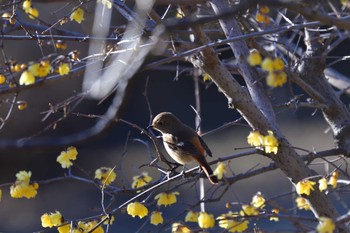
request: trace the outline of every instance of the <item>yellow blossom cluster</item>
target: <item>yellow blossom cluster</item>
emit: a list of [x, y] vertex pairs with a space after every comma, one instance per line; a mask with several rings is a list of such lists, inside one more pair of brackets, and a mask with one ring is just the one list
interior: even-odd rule
[[82, 21], [84, 21], [84, 10], [81, 8], [77, 8], [76, 10], [72, 12], [70, 16], [70, 20], [73, 21], [73, 20], [80, 24], [81, 24]]
[[309, 179], [305, 179], [300, 181], [299, 181], [296, 186], [296, 192], [300, 195], [304, 194], [306, 195], [310, 195], [311, 191], [315, 190], [313, 186], [317, 183], [316, 182], [308, 180]]
[[8, 22], [12, 25], [16, 24], [15, 23], [15, 21], [12, 14], [8, 12], [4, 12], [1, 16], [2, 19], [8, 20]]
[[[92, 221], [84, 222], [80, 221], [79, 220], [77, 229], [74, 230], [77, 230], [72, 232], [81, 232], [86, 233], [91, 232], [91, 230], [95, 228], [97, 226], [98, 222], [96, 221]], [[103, 230], [102, 226], [98, 226], [93, 232], [96, 233], [104, 233], [104, 228]]]
[[35, 63], [30, 65], [27, 70], [24, 71], [21, 75], [19, 81], [20, 85], [30, 85], [35, 83], [35, 77], [43, 78], [44, 77], [51, 73], [52, 67], [49, 60], [43, 60], [39, 63]]
[[251, 203], [252, 206], [258, 209], [264, 208], [265, 207], [265, 203], [266, 201], [262, 194], [259, 192], [253, 196]]
[[212, 79], [210, 75], [206, 73], [203, 73], [202, 76], [204, 82], [208, 82], [212, 80], [210, 79]]
[[50, 228], [59, 226], [63, 224], [64, 223], [64, 219], [59, 211], [54, 212], [56, 213], [46, 213], [41, 216], [41, 222], [42, 226], [46, 228], [48, 227]]
[[302, 197], [297, 197], [295, 201], [296, 201], [297, 207], [298, 209], [302, 210], [302, 209], [306, 210], [310, 210], [311, 208], [310, 204], [309, 204], [308, 200]]
[[335, 225], [332, 219], [327, 217], [319, 217], [319, 223], [316, 228], [318, 233], [333, 233], [335, 230]]
[[30, 85], [35, 83], [35, 78], [33, 74], [27, 70], [25, 70], [21, 75], [19, 80], [19, 84], [22, 85]]
[[28, 106], [28, 105], [27, 101], [20, 100], [16, 102], [18, 110], [22, 110], [21, 111], [26, 109]]
[[2, 74], [0, 74], [0, 85], [5, 83], [6, 79], [6, 76]]
[[61, 76], [69, 74], [70, 70], [70, 65], [67, 63], [60, 63], [57, 69], [57, 74], [58, 72], [60, 76], [61, 74]]
[[[98, 222], [98, 221], [94, 220], [85, 222], [81, 221], [77, 222], [71, 229], [71, 224], [64, 220], [64, 218], [60, 212], [58, 211], [57, 211], [53, 213], [44, 213], [41, 217], [41, 225], [46, 228], [48, 228], [57, 227], [57, 231], [60, 233], [87, 233], [89, 232], [97, 226]], [[102, 226], [99, 226], [92, 232], [97, 233], [104, 233], [104, 228], [103, 230]], [[109, 223], [111, 224], [111, 220]]]
[[10, 68], [11, 72], [19, 72], [23, 70], [27, 67], [27, 65], [23, 63], [24, 64], [16, 63], [18, 62], [12, 59], [10, 59]]
[[337, 171], [333, 172], [328, 182], [328, 184], [332, 186], [334, 190], [337, 186], [337, 183], [339, 175], [339, 173], [340, 172]]
[[57, 43], [56, 41], [55, 46], [57, 49], [66, 50], [68, 46], [67, 43], [61, 40], [57, 40]]
[[255, 66], [260, 65], [263, 70], [268, 72], [268, 74], [266, 78], [266, 83], [269, 87], [273, 87], [273, 88], [282, 86], [286, 83], [287, 79], [287, 75], [286, 74], [283, 70], [284, 70], [284, 64], [283, 60], [279, 57], [278, 57], [274, 59], [267, 57], [263, 59], [262, 58], [260, 54], [257, 50], [252, 50], [248, 56], [247, 61], [251, 66]]
[[181, 223], [176, 222], [172, 224], [171, 232], [174, 233], [190, 233], [193, 231], [189, 230], [191, 229]]
[[158, 211], [153, 211], [151, 215], [150, 222], [151, 224], [155, 225], [162, 224], [163, 222], [162, 212]]
[[[275, 208], [276, 209], [272, 209], [271, 212], [274, 214], [278, 215], [280, 211], [279, 209]], [[272, 221], [279, 221], [279, 218], [276, 216], [272, 216], [272, 218], [271, 216], [269, 220]]]
[[[148, 215], [148, 210], [146, 206], [141, 203], [137, 202], [133, 202], [128, 204], [127, 209], [127, 213], [133, 217], [134, 217], [138, 216], [140, 219]], [[155, 196], [155, 200], [157, 200], [157, 205], [160, 206], [165, 205], [163, 206], [168, 206], [174, 204], [177, 200], [176, 196], [179, 195], [179, 192], [162, 192]], [[162, 224], [163, 222], [162, 212], [158, 211], [152, 211], [150, 219], [150, 223], [154, 225]], [[147, 173], [142, 173], [142, 175], [140, 176], [134, 177], [134, 181], [139, 180], [143, 176], [142, 180], [146, 177], [149, 183], [152, 179], [150, 176], [149, 178]], [[134, 188], [138, 187], [139, 182], [136, 183], [131, 186]], [[139, 187], [141, 187], [145, 185], [144, 181], [141, 182], [143, 185]]]
[[222, 162], [218, 162], [217, 166], [213, 173], [215, 175], [216, 175], [219, 180], [221, 180], [222, 179], [224, 174], [226, 174], [227, 171], [226, 164]]
[[32, 174], [31, 171], [21, 171], [16, 174], [17, 178], [15, 182], [10, 188], [10, 193], [11, 197], [16, 198], [22, 198], [24, 197], [28, 199], [33, 198], [37, 195], [37, 190], [40, 186], [36, 183], [30, 183], [30, 179]]
[[31, 0], [25, 0], [22, 5], [23, 10], [28, 14], [29, 18], [34, 19], [38, 17], [39, 16], [39, 12], [36, 8], [32, 7]]
[[267, 15], [270, 11], [269, 7], [265, 6], [263, 6], [259, 5], [258, 9], [258, 13], [257, 11], [255, 18], [257, 22], [261, 23], [268, 24], [270, 23], [270, 19]]
[[224, 214], [221, 215], [217, 218], [219, 227], [223, 228], [229, 232], [237, 232], [239, 233], [244, 231], [249, 228], [248, 227], [249, 221], [245, 220], [241, 217], [239, 213], [229, 211], [228, 213]]
[[97, 179], [101, 181], [101, 183], [107, 186], [111, 184], [116, 178], [116, 172], [115, 174], [114, 169], [107, 167], [101, 167], [95, 171], [95, 179]]
[[167, 206], [171, 205], [177, 202], [177, 197], [175, 196], [179, 195], [179, 192], [162, 192], [155, 196], [155, 200], [157, 200], [157, 205], [160, 206], [162, 205]]
[[272, 153], [277, 154], [279, 145], [278, 141], [274, 135], [272, 131], [269, 130], [267, 136], [262, 135], [259, 131], [251, 131], [247, 138], [248, 144], [252, 146], [259, 147], [261, 146], [264, 147], [266, 153]]
[[59, 227], [57, 227], [58, 232], [61, 233], [90, 233], [93, 228], [95, 230], [92, 232], [97, 233], [104, 233], [104, 230], [101, 225], [99, 226], [95, 229], [94, 228], [97, 226], [98, 222], [93, 220], [94, 221], [82, 222], [84, 221], [79, 221], [76, 225], [76, 226], [71, 229], [71, 228], [70, 224], [66, 224]]
[[198, 222], [199, 212], [191, 210], [189, 211], [188, 211], [185, 217], [185, 222]]
[[198, 224], [200, 228], [204, 229], [213, 228], [215, 225], [215, 219], [213, 215], [206, 212], [200, 212], [198, 218]]
[[129, 203], [127, 207], [127, 213], [133, 217], [139, 216], [138, 217], [141, 219], [146, 216], [148, 215], [148, 211], [147, 207], [142, 204], [138, 202], [131, 202], [133, 203]]
[[332, 173], [327, 183], [327, 179], [324, 177], [322, 178], [318, 181], [319, 185], [319, 190], [322, 191], [326, 190], [329, 184], [330, 185], [331, 185], [334, 190], [337, 186], [337, 182], [339, 177], [339, 173], [340, 172], [336, 171]]
[[[257, 216], [262, 208], [265, 207], [265, 199], [262, 194], [259, 191], [257, 194], [252, 197], [252, 202], [248, 205], [242, 205], [242, 209], [239, 213], [230, 211], [228, 213], [220, 215], [217, 219], [220, 227], [225, 229], [229, 232], [242, 232], [248, 229], [249, 221], [244, 218], [247, 216]], [[271, 217], [270, 220], [273, 221], [278, 221], [278, 217]], [[273, 213], [278, 214], [279, 210], [276, 209], [272, 211]]]
[[252, 205], [242, 205], [242, 210], [240, 211], [240, 215], [243, 216], [255, 216], [259, 214], [259, 212], [257, 208], [256, 208]]
[[136, 176], [133, 177], [133, 181], [131, 186], [133, 189], [142, 187], [148, 184], [148, 183], [152, 181], [152, 177], [149, 176], [147, 172], [144, 172], [140, 175]]
[[56, 161], [61, 164], [62, 168], [68, 168], [73, 165], [72, 160], [76, 160], [78, 153], [76, 148], [72, 146], [70, 147], [68, 147], [66, 151], [62, 151], [58, 157], [57, 157]]

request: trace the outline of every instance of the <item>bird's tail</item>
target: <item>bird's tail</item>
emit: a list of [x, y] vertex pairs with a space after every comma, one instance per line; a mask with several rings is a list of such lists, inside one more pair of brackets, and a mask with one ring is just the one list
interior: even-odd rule
[[213, 174], [213, 172], [211, 168], [205, 159], [204, 157], [204, 159], [200, 159], [196, 158], [196, 159], [200, 165], [202, 169], [205, 173], [209, 180], [212, 184], [217, 184], [219, 182], [217, 176]]

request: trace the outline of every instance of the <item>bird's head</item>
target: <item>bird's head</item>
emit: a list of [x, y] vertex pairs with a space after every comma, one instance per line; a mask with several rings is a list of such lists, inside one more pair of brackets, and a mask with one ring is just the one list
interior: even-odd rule
[[154, 118], [150, 127], [154, 128], [154, 129], [159, 131], [162, 133], [172, 133], [172, 132], [177, 130], [182, 124], [181, 122], [176, 116], [169, 112], [163, 112], [161, 113], [160, 113]]

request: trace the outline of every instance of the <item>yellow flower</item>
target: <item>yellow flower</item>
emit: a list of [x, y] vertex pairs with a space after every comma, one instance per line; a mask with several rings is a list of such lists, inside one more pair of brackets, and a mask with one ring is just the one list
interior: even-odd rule
[[66, 151], [62, 151], [59, 156], [58, 156], [56, 161], [60, 163], [63, 169], [64, 168], [68, 168], [73, 165], [72, 160], [76, 160], [78, 153], [75, 147], [72, 146], [68, 148], [67, 149]]
[[19, 82], [20, 85], [30, 85], [35, 83], [35, 78], [33, 74], [27, 70], [23, 72], [20, 77]]
[[2, 190], [0, 188], [0, 202], [2, 198]]
[[197, 211], [193, 211], [191, 210], [186, 214], [185, 218], [185, 222], [198, 222], [199, 213]]
[[73, 20], [80, 24], [81, 24], [81, 23], [84, 19], [84, 10], [80, 8], [76, 9], [70, 16], [70, 20], [73, 21]]
[[28, 15], [30, 19], [34, 19], [38, 17], [39, 16], [39, 12], [36, 8], [30, 7], [26, 12]]
[[274, 71], [280, 71], [284, 69], [284, 63], [282, 59], [283, 58], [278, 57], [274, 59], [273, 62], [273, 67]]
[[270, 22], [270, 20], [266, 15], [259, 12], [258, 12], [255, 17], [256, 21], [260, 23], [262, 23], [269, 24]]
[[333, 233], [335, 229], [335, 225], [332, 219], [327, 217], [319, 217], [319, 219], [320, 223], [317, 226], [317, 232], [320, 233]]
[[265, 207], [265, 199], [259, 191], [257, 194], [253, 196], [251, 203], [251, 206], [252, 204], [255, 208], [260, 209], [264, 207]]
[[298, 197], [297, 199], [296, 197], [296, 202], [298, 209], [310, 210], [311, 208], [309, 203], [308, 200], [302, 197]]
[[306, 179], [303, 180], [298, 182], [296, 186], [296, 191], [299, 195], [303, 194], [308, 195], [310, 195], [310, 192], [314, 190], [314, 188], [313, 186], [317, 183]]
[[50, 72], [51, 74], [52, 67], [49, 61], [48, 60], [44, 60], [39, 63], [35, 63], [29, 66], [28, 69], [33, 75], [37, 77], [42, 77], [40, 78], [47, 76]]
[[[106, 220], [105, 220], [103, 224], [106, 225], [110, 225], [114, 223], [115, 219], [115, 218], [116, 217], [112, 216], [107, 217], [110, 219]], [[105, 218], [107, 216], [103, 216], [102, 215], [101, 220]]]
[[97, 179], [101, 181], [101, 183], [105, 184], [107, 186], [111, 184], [116, 178], [116, 174], [112, 168], [106, 167], [101, 167], [95, 171], [95, 179]]
[[60, 25], [62, 25], [68, 22], [68, 17], [63, 17], [63, 18], [59, 20]]
[[215, 220], [213, 215], [211, 214], [209, 214], [205, 212], [200, 212], [198, 219], [198, 224], [200, 228], [204, 229], [213, 228], [215, 225]]
[[127, 207], [127, 213], [133, 217], [137, 216], [141, 219], [146, 216], [148, 215], [148, 209], [142, 204], [138, 202], [132, 202], [134, 203], [129, 203]]
[[17, 101], [16, 104], [17, 104], [17, 108], [20, 110], [24, 110], [28, 107], [28, 103], [25, 101]]
[[[279, 221], [279, 218], [277, 216], [273, 216], [272, 218], [271, 216], [269, 220], [272, 221]], [[279, 214], [280, 210], [275, 208], [276, 209], [272, 209], [271, 212], [277, 215]]]
[[104, 5], [108, 8], [110, 8], [108, 9], [112, 8], [112, 2], [109, 0], [98, 0], [96, 1]]
[[58, 226], [64, 223], [64, 220], [60, 212], [58, 211], [54, 212], [56, 213], [46, 213], [41, 216], [41, 223], [43, 227], [48, 228], [46, 227], [52, 228], [54, 226]]
[[11, 186], [10, 189], [10, 194], [12, 198], [22, 198], [24, 197], [28, 199], [33, 198], [37, 195], [37, 190], [39, 186], [37, 183], [29, 184], [28, 184], [21, 182], [17, 182]]
[[60, 233], [72, 233], [70, 232], [75, 233], [79, 233], [75, 231], [77, 230], [76, 229], [72, 229], [72, 230], [71, 232], [70, 226], [71, 225], [67, 223], [67, 224], [57, 227], [57, 231]]
[[31, 176], [32, 175], [31, 171], [19, 171], [16, 175], [16, 177], [18, 181], [22, 181], [28, 184], [29, 184]]
[[243, 216], [255, 216], [259, 214], [259, 212], [254, 206], [250, 205], [242, 205], [242, 210], [240, 211], [240, 215]]
[[219, 227], [223, 228], [229, 231], [230, 232], [241, 232], [245, 231], [248, 227], [249, 222], [246, 220], [238, 221], [234, 219], [239, 217], [239, 214], [237, 213], [232, 213], [231, 211], [229, 212], [221, 215], [217, 218]]
[[265, 14], [269, 13], [270, 10], [268, 6], [259, 6], [259, 12], [263, 14]]
[[203, 74], [202, 75], [204, 83], [205, 82], [209, 82], [211, 80], [211, 76], [209, 74], [205, 73]]
[[330, 186], [331, 184], [334, 190], [337, 186], [337, 181], [339, 176], [339, 172], [338, 171], [334, 171], [336, 172], [333, 172], [330, 178], [328, 184], [329, 182]]
[[278, 150], [278, 145], [279, 145], [278, 141], [273, 134], [273, 132], [269, 130], [268, 131], [268, 135], [264, 137], [264, 140], [263, 145], [265, 148], [265, 152], [268, 153], [272, 153], [277, 154]]
[[56, 44], [55, 42], [55, 47], [58, 49], [66, 50], [68, 46], [67, 43], [61, 40], [57, 40]]
[[[88, 222], [78, 222], [79, 229], [83, 230], [84, 233], [87, 232], [91, 232], [91, 230], [97, 226], [98, 222], [96, 221], [90, 221]], [[101, 225], [97, 227], [93, 232], [94, 233], [104, 233], [104, 230]], [[77, 231], [77, 233], [80, 232], [82, 231]]]
[[272, 59], [268, 57], [266, 58], [262, 61], [261, 68], [266, 71], [271, 72], [275, 71], [274, 70], [274, 63]]
[[70, 70], [70, 67], [68, 63], [61, 63], [58, 68], [58, 72], [61, 76], [69, 74]]
[[250, 66], [254, 66], [259, 65], [262, 63], [262, 58], [260, 54], [257, 50], [255, 50], [255, 49], [251, 51], [247, 58], [247, 62], [248, 62]]
[[254, 131], [250, 132], [247, 138], [248, 143], [249, 145], [257, 147], [262, 145], [264, 140], [264, 136], [259, 133], [261, 132], [257, 131]]
[[180, 7], [178, 7], [176, 11], [176, 16], [175, 17], [179, 19], [182, 19], [184, 16], [184, 14]]
[[318, 181], [319, 185], [319, 189], [321, 192], [325, 190], [327, 190], [327, 182], [326, 178], [322, 177], [324, 178], [322, 178], [319, 180]]
[[217, 176], [219, 180], [221, 180], [223, 176], [227, 171], [226, 168], [226, 164], [222, 162], [218, 162], [217, 166], [213, 173], [213, 174]]
[[30, 9], [31, 7], [31, 1], [29, 0], [25, 0], [22, 5], [24, 11], [26, 11]]
[[153, 211], [151, 215], [150, 222], [151, 224], [156, 225], [161, 224], [163, 223], [163, 219], [162, 214], [160, 211]]
[[269, 72], [268, 76], [266, 78], [266, 83], [269, 87], [273, 87], [274, 88], [283, 86], [287, 81], [287, 77], [285, 72], [281, 71], [277, 72]]
[[2, 74], [0, 74], [0, 85], [5, 83], [6, 79], [6, 76]]
[[146, 185], [150, 182], [152, 181], [152, 177], [149, 176], [147, 172], [143, 172], [142, 174], [138, 176], [134, 176], [133, 179], [132, 186], [131, 186], [133, 189], [142, 187]]
[[175, 223], [172, 224], [172, 231], [170, 232], [175, 233], [191, 233], [191, 231], [188, 227], [183, 225], [183, 224], [175, 222]]
[[166, 206], [176, 203], [177, 200], [176, 195], [179, 195], [179, 192], [171, 192], [173, 193], [162, 192], [155, 196], [155, 200], [157, 200], [158, 198], [157, 205], [159, 206], [163, 205]]
[[15, 183], [10, 187], [10, 194], [12, 198], [22, 198], [24, 197], [28, 199], [33, 198], [37, 195], [37, 190], [40, 186], [36, 183], [34, 183], [30, 184], [30, 182], [31, 172], [21, 171], [16, 174], [17, 179]]
[[13, 25], [14, 23], [15, 25], [15, 22], [14, 18], [13, 18], [11, 13], [7, 12], [6, 12], [2, 14], [1, 17], [2, 18], [6, 20], [8, 20], [9, 23]]

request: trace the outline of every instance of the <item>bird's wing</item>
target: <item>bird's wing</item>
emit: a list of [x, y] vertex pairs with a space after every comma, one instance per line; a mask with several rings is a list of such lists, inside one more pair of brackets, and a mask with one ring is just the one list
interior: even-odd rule
[[205, 153], [205, 149], [200, 141], [199, 136], [198, 138], [194, 137], [192, 141], [186, 140], [179, 140], [179, 137], [172, 135], [163, 135], [163, 139], [168, 145], [171, 149], [176, 150], [183, 153], [195, 156], [196, 157], [204, 157]]
[[203, 148], [208, 156], [212, 157], [212, 153], [208, 146], [207, 145], [204, 141], [199, 135], [198, 137], [200, 142]]

